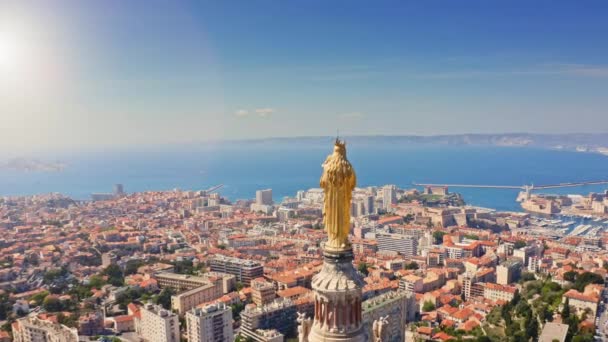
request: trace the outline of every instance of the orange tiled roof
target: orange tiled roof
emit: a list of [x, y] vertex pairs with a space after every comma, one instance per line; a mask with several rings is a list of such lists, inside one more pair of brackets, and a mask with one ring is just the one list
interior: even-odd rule
[[277, 291], [277, 295], [280, 297], [287, 297], [298, 296], [311, 292], [311, 290], [301, 286], [297, 286], [295, 287], [294, 287], [279, 291]]
[[572, 289], [571, 289], [564, 294], [565, 297], [574, 299], [582, 301], [591, 302], [597, 303], [600, 300], [596, 296], [586, 295], [577, 291], [578, 290]]
[[417, 331], [419, 334], [428, 335], [432, 335], [433, 329], [430, 327], [418, 327]]

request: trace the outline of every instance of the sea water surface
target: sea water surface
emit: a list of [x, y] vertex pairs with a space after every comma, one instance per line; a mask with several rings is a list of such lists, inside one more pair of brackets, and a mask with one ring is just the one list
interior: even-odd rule
[[[287, 196], [294, 196], [296, 191], [317, 187], [323, 160], [332, 150], [332, 143], [326, 143], [232, 143], [160, 148], [135, 151], [114, 151], [83, 153], [53, 157], [67, 164], [66, 170], [59, 172], [34, 172], [0, 171], [0, 196], [59, 192], [77, 199], [87, 200], [93, 192], [111, 192], [113, 183], [122, 183], [127, 193], [151, 190], [185, 189], [200, 190], [219, 184], [225, 184], [220, 193], [232, 200], [254, 197], [257, 189], [272, 188], [275, 201]], [[526, 148], [464, 146], [450, 146], [373, 143], [353, 143], [348, 145], [348, 156], [357, 173], [358, 186], [393, 184], [403, 188], [412, 188], [412, 182], [427, 183], [454, 183], [500, 185], [547, 184], [608, 179], [608, 157], [602, 155]], [[518, 190], [454, 188], [450, 191], [461, 192], [468, 204], [504, 210], [520, 210], [519, 204], [515, 202]], [[608, 184], [573, 188], [551, 189], [551, 193], [583, 193], [605, 191]]]

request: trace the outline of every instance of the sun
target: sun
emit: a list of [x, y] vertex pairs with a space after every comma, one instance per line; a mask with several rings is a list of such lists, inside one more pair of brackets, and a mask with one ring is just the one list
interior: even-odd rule
[[29, 57], [26, 52], [26, 46], [24, 41], [15, 33], [6, 31], [0, 31], [0, 78], [20, 73], [23, 69], [23, 62]]
[[16, 45], [15, 41], [5, 34], [4, 35], [0, 34], [0, 64], [3, 68], [8, 66], [15, 58], [16, 52], [18, 51], [18, 47]]

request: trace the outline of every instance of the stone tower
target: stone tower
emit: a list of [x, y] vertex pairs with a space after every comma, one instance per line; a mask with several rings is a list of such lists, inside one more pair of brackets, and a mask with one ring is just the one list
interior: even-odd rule
[[315, 307], [312, 325], [301, 329], [300, 341], [319, 342], [333, 342], [344, 341], [363, 342], [367, 340], [362, 323], [362, 288], [364, 283], [360, 275], [353, 266], [353, 252], [352, 247], [348, 240], [348, 232], [350, 228], [350, 207], [351, 197], [356, 181], [354, 171], [346, 158], [346, 148], [343, 142], [336, 140], [333, 154], [328, 157], [323, 165], [324, 171], [321, 180], [321, 186], [324, 190], [324, 216], [325, 228], [328, 233], [328, 242], [323, 246], [324, 252], [324, 262], [321, 272], [313, 277], [312, 283], [315, 299]]

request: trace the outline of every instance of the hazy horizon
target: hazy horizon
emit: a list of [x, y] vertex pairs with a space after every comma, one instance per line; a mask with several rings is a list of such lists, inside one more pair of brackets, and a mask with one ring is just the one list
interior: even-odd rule
[[195, 2], [80, 2], [64, 1], [51, 2], [3, 1], [0, 8], [0, 152], [17, 153], [46, 150], [115, 149], [218, 141], [335, 135], [337, 128], [343, 136], [481, 134], [501, 134], [505, 132], [562, 133], [608, 133], [608, 61], [606, 2], [592, 1], [584, 4], [511, 2], [502, 4], [471, 1], [464, 3], [426, 2], [422, 4], [385, 1], [373, 3], [282, 3], [280, 7], [271, 1], [203, 3]]

